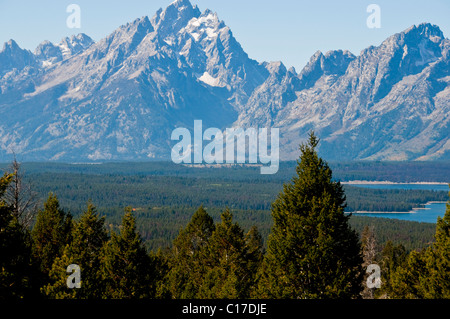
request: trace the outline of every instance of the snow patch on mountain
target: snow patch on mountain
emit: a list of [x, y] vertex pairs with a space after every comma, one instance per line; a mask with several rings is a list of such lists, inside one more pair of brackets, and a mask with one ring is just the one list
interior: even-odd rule
[[159, 9], [152, 18], [142, 17], [119, 27], [108, 36], [96, 42], [82, 34], [63, 39], [58, 45], [45, 40], [32, 52], [22, 49], [13, 40], [6, 42], [0, 54], [0, 159], [9, 161], [12, 151], [26, 160], [95, 161], [105, 160], [168, 159], [171, 153], [171, 133], [175, 127], [192, 128], [194, 119], [202, 119], [205, 127], [275, 127], [280, 129], [280, 159], [294, 159], [298, 157], [298, 146], [313, 128], [321, 139], [320, 150], [328, 160], [421, 160], [450, 159], [450, 42], [437, 26], [426, 23], [411, 27], [388, 38], [381, 45], [368, 47], [357, 56], [346, 50], [317, 51], [299, 74], [279, 61], [259, 62], [251, 59], [234, 36], [230, 28], [211, 10], [201, 11], [187, 0], [177, 0], [164, 9]]
[[208, 72], [204, 72], [204, 74], [198, 78], [198, 79], [206, 84], [207, 84], [214, 87], [224, 87], [225, 85], [221, 83], [219, 78], [211, 76]]

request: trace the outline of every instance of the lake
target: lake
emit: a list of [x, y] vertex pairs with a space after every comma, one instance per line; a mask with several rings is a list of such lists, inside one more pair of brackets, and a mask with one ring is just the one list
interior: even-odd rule
[[[374, 217], [390, 218], [413, 221], [432, 223], [436, 223], [438, 216], [443, 217], [446, 210], [446, 202], [431, 202], [426, 204], [424, 208], [416, 208], [409, 212], [391, 212], [369, 213], [354, 213], [354, 215], [360, 215]], [[448, 184], [440, 184], [400, 183], [360, 183], [362, 182], [355, 183], [349, 182], [344, 184], [346, 184], [357, 187], [381, 189], [407, 189], [424, 190], [449, 191], [449, 187]]]

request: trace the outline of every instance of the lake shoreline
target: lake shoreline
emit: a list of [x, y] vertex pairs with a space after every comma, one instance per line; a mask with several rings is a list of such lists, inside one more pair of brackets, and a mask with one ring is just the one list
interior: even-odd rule
[[449, 185], [449, 183], [439, 182], [402, 182], [382, 181], [369, 181], [359, 180], [355, 180], [353, 181], [349, 181], [341, 182], [341, 184], [345, 184], [352, 185], [352, 184], [357, 185], [365, 185], [363, 184], [370, 185], [420, 185]]
[[[439, 216], [444, 217], [446, 210], [446, 201], [431, 200], [423, 204], [415, 203], [420, 207], [412, 207], [412, 209], [408, 211], [370, 211], [364, 210], [345, 213], [353, 215], [351, 216], [365, 216], [383, 218], [388, 218], [431, 223], [436, 223]], [[448, 193], [448, 184], [440, 182], [414, 182], [408, 183], [404, 182], [380, 181], [367, 181], [356, 180], [341, 183], [350, 186], [375, 189], [425, 189], [437, 191], [443, 191]]]
[[[430, 210], [430, 208], [424, 207], [416, 207], [412, 209], [412, 210], [404, 212], [398, 211], [399, 212], [393, 211], [364, 211], [344, 212], [348, 214], [350, 213], [353, 214], [412, 214], [416, 213], [421, 210]], [[432, 204], [443, 204], [448, 203], [445, 201], [430, 201], [422, 205], [426, 206]]]

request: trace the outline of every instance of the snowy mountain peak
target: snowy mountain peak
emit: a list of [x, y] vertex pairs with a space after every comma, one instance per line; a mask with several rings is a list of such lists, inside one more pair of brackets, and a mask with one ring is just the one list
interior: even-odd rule
[[90, 37], [85, 34], [81, 33], [70, 37], [63, 38], [61, 42], [57, 45], [60, 47], [64, 60], [74, 55], [78, 54], [82, 52], [91, 46], [94, 42]]
[[188, 0], [176, 0], [172, 2], [169, 6], [174, 6], [178, 8], [183, 7], [192, 6], [191, 2]]
[[63, 42], [70, 43], [71, 46], [75, 46], [80, 45], [85, 46], [85, 47], [90, 45], [95, 42], [90, 37], [83, 33], [81, 33], [77, 35], [72, 35], [69, 39], [69, 37], [64, 38], [62, 41]]
[[20, 70], [28, 66], [34, 65], [36, 61], [35, 57], [32, 52], [28, 50], [20, 48], [18, 44], [12, 39], [4, 43], [3, 49], [0, 52], [0, 78], [3, 73], [15, 69]]
[[217, 14], [209, 10], [205, 10], [198, 18], [193, 18], [188, 22], [187, 26], [180, 30], [180, 32], [186, 32], [190, 34], [194, 39], [197, 42], [204, 40], [212, 40], [216, 39], [219, 35], [220, 29], [226, 27], [223, 21], [220, 21]]
[[92, 38], [83, 33], [69, 37], [63, 38], [60, 43], [56, 45], [51, 42], [47, 40], [40, 43], [35, 49], [34, 54], [41, 63], [42, 67], [47, 67], [53, 65], [53, 64], [70, 58], [87, 50], [94, 42]]
[[284, 74], [288, 71], [287, 70], [284, 64], [280, 61], [275, 61], [273, 62], [265, 63], [265, 66], [267, 70], [271, 73]]
[[432, 23], [422, 23], [418, 25], [414, 25], [402, 32], [406, 34], [412, 34], [410, 33], [416, 34], [420, 36], [425, 37], [432, 39], [444, 39], [444, 35], [442, 31], [439, 27], [439, 26], [431, 24]]
[[10, 40], [4, 43], [3, 48], [0, 52], [1, 53], [12, 52], [18, 50], [22, 50], [16, 42], [15, 40], [11, 39]]
[[302, 71], [300, 72], [299, 77], [302, 88], [307, 89], [312, 87], [323, 76], [334, 76], [334, 77], [342, 75], [346, 72], [348, 66], [356, 57], [350, 52], [346, 50], [333, 50], [327, 52], [324, 54], [320, 51], [316, 51]]
[[42, 42], [35, 48], [34, 54], [39, 61], [41, 61], [43, 67], [48, 66], [53, 64], [54, 63], [61, 61], [63, 58], [62, 52], [60, 47], [47, 40]]
[[114, 31], [111, 35], [107, 37], [108, 41], [109, 42], [117, 44], [124, 43], [136, 42], [140, 42], [146, 35], [154, 31], [154, 27], [146, 15], [143, 17], [139, 18], [130, 23], [123, 25]]
[[143, 16], [143, 17], [135, 19], [135, 20], [126, 24], [121, 26], [120, 29], [129, 31], [141, 29], [142, 30], [147, 30], [145, 31], [150, 32], [154, 31], [153, 25], [152, 25], [150, 20], [149, 20], [148, 16]]
[[195, 119], [202, 119], [204, 127], [276, 127], [280, 129], [280, 159], [295, 159], [298, 155], [298, 146], [312, 128], [322, 139], [320, 149], [330, 160], [385, 159], [389, 160], [450, 158], [450, 103], [450, 44], [437, 26], [426, 23], [414, 26], [387, 39], [380, 45], [364, 49], [358, 57], [346, 50], [317, 51], [298, 75], [294, 68], [288, 70], [282, 62], [259, 62], [251, 59], [234, 37], [229, 27], [212, 10], [201, 11], [187, 0], [179, 0], [157, 11], [153, 18], [143, 17], [119, 27], [108, 36], [97, 42], [82, 34], [63, 39], [58, 45], [44, 40], [33, 53], [22, 49], [12, 40], [7, 42], [0, 54], [0, 159], [8, 161], [12, 150], [26, 160], [59, 160], [66, 161], [166, 159], [170, 156], [170, 135], [175, 127], [191, 127]]
[[356, 58], [352, 53], [346, 50], [333, 50], [327, 52], [323, 57], [321, 62], [321, 66], [325, 74], [336, 74], [340, 75], [346, 72], [348, 64]]
[[425, 68], [442, 57], [442, 49], [441, 45], [445, 39], [443, 33], [437, 26], [427, 23], [423, 23], [418, 25], [414, 25], [407, 29], [388, 38], [378, 47], [371, 47], [363, 51], [358, 58], [360, 63], [364, 61], [367, 64], [371, 64], [377, 71], [374, 88], [373, 89], [375, 101], [377, 101], [389, 93], [393, 86], [404, 77], [407, 76], [421, 73]]
[[158, 10], [154, 17], [152, 18], [151, 22], [158, 34], [164, 39], [166, 36], [175, 34], [187, 24], [190, 19], [199, 17], [201, 13], [197, 6], [192, 6], [189, 0], [178, 0], [171, 3], [166, 9], [162, 10], [163, 9]]

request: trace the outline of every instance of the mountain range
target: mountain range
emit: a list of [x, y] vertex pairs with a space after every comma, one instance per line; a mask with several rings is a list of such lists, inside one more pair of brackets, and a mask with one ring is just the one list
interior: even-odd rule
[[13, 152], [23, 161], [91, 161], [169, 159], [174, 142], [169, 138], [176, 127], [192, 128], [195, 120], [201, 119], [204, 127], [278, 127], [280, 134], [280, 156], [282, 160], [295, 159], [299, 154], [298, 147], [312, 129], [321, 140], [319, 153], [328, 160], [450, 160], [450, 40], [445, 38], [438, 26], [427, 23], [413, 26], [388, 38], [379, 45], [366, 48], [357, 56], [348, 51], [339, 50], [315, 53], [299, 73], [280, 62], [259, 62], [249, 57], [226, 24], [212, 10], [201, 11], [187, 0], [177, 0], [164, 9], [159, 9], [151, 19], [145, 16], [120, 27], [97, 43], [84, 33], [63, 39], [58, 45], [44, 40], [33, 52], [23, 49], [13, 40], [7, 41], [0, 52], [0, 161], [9, 161]]

